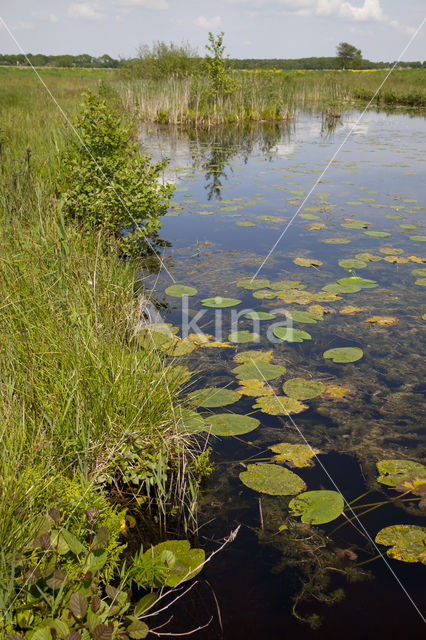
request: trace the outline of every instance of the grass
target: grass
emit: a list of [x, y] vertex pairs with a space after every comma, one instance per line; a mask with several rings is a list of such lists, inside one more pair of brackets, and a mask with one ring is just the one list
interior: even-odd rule
[[[370, 100], [386, 76], [387, 71], [299, 71], [276, 73], [261, 71], [257, 72], [233, 72], [236, 89], [228, 95], [213, 96], [207, 79], [199, 76], [186, 78], [168, 77], [156, 80], [148, 79], [121, 80], [117, 85], [126, 107], [147, 121], [184, 125], [209, 126], [227, 123], [240, 123], [249, 121], [284, 120], [294, 114], [297, 109], [342, 109], [353, 103], [364, 103]], [[390, 76], [373, 103], [382, 107], [402, 106], [426, 108], [426, 70], [395, 70]]]
[[[128, 450], [136, 451], [143, 471], [144, 460], [157, 461], [159, 467], [170, 471], [157, 482], [159, 504], [164, 512], [186, 500], [186, 480], [192, 445], [181, 429], [175, 411], [185, 377], [182, 368], [164, 364], [155, 352], [140, 349], [134, 336], [140, 317], [137, 289], [137, 262], [124, 263], [113, 249], [106, 250], [102, 234], [83, 234], [76, 224], [64, 221], [56, 191], [59, 149], [63, 148], [66, 129], [60, 112], [30, 70], [1, 70], [0, 106], [1, 151], [0, 156], [0, 217], [2, 254], [0, 264], [0, 543], [4, 562], [33, 537], [47, 508], [53, 505], [60, 508], [65, 486], [72, 478], [79, 488], [76, 493], [84, 505], [86, 488], [91, 487], [101, 474], [115, 474], [117, 460], [126, 456]], [[96, 89], [109, 72], [43, 70], [43, 77], [66, 113], [74, 115], [82, 90]], [[149, 474], [157, 477], [151, 463]]]

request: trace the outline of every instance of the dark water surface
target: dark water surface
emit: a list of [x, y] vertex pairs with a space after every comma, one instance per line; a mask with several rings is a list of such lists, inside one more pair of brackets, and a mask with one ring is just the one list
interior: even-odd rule
[[[295, 301], [255, 298], [252, 291], [237, 286], [238, 280], [253, 276], [360, 115], [351, 111], [333, 129], [319, 117], [303, 114], [288, 126], [277, 125], [189, 134], [163, 128], [143, 129], [143, 150], [172, 158], [165, 178], [176, 182], [178, 189], [171, 214], [164, 218], [161, 237], [168, 242], [163, 254], [168, 270], [179, 283], [195, 287], [199, 292], [188, 300], [193, 313], [204, 309], [200, 300], [218, 295], [242, 300], [236, 309], [306, 311], [312, 304], [325, 306], [324, 319], [314, 324], [295, 322], [293, 327], [309, 332], [311, 341], [270, 343], [266, 334], [270, 321], [260, 322], [260, 343], [218, 348], [200, 348], [178, 362], [197, 372], [192, 389], [211, 385], [236, 389], [239, 384], [232, 372], [235, 354], [248, 349], [273, 349], [273, 363], [286, 366], [285, 374], [269, 383], [279, 395], [284, 381], [296, 377], [313, 378], [348, 390], [341, 399], [322, 396], [306, 401], [308, 408], [290, 419], [253, 410], [254, 397], [242, 396], [238, 403], [211, 411], [249, 413], [262, 422], [255, 431], [236, 437], [209, 437], [215, 470], [201, 498], [199, 544], [212, 551], [240, 523], [238, 538], [208, 564], [189, 598], [177, 609], [173, 627], [176, 632], [201, 626], [214, 614], [211, 625], [190, 637], [206, 638], [277, 640], [287, 637], [330, 638], [424, 637], [425, 625], [415, 606], [426, 616], [426, 565], [397, 561], [387, 557], [356, 567], [378, 554], [363, 532], [347, 524], [333, 532], [343, 518], [314, 528], [288, 517], [288, 497], [261, 495], [244, 486], [238, 477], [249, 459], [271, 459], [268, 447], [279, 442], [309, 443], [323, 452], [314, 467], [294, 470], [311, 490], [338, 488], [348, 502], [369, 491], [359, 504], [389, 500], [399, 494], [377, 482], [376, 461], [391, 458], [425, 462], [425, 419], [426, 233], [426, 129], [424, 118], [369, 112], [363, 117], [257, 276], [274, 281], [291, 280], [307, 298]], [[407, 502], [397, 501], [371, 511], [359, 518], [372, 540], [383, 527], [395, 524], [426, 525], [425, 515], [411, 493]], [[353, 270], [356, 276], [376, 281], [379, 286], [341, 295], [339, 300], [318, 301], [314, 298], [324, 287], [352, 274], [337, 263], [363, 252], [381, 258]], [[145, 281], [162, 307], [163, 320], [182, 327], [181, 301], [164, 293], [171, 281], [164, 269]], [[325, 350], [340, 346], [360, 347], [365, 355], [356, 362], [340, 365], [322, 357]], [[218, 333], [216, 310], [208, 308], [198, 324], [208, 334]], [[292, 605], [306, 585], [296, 610], [304, 620], [315, 614], [322, 619], [317, 630], [292, 616]], [[231, 309], [223, 309], [221, 340], [227, 342]], [[297, 257], [321, 260], [318, 268], [295, 265]], [[361, 229], [343, 227], [350, 220], [366, 221], [371, 224]], [[365, 322], [375, 316], [391, 316], [390, 325]], [[343, 590], [345, 599], [327, 604], [337, 590]], [[252, 321], [243, 318], [238, 329], [252, 331]], [[224, 632], [219, 623], [213, 591], [219, 604]], [[351, 315], [341, 312], [349, 304], [359, 309]], [[375, 238], [364, 231], [383, 232], [390, 235]]]

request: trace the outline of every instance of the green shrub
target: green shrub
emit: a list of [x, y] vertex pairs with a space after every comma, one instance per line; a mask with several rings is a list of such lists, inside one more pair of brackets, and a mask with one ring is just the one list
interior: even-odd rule
[[159, 178], [167, 162], [152, 163], [150, 157], [141, 155], [136, 144], [131, 141], [131, 130], [123, 126], [119, 115], [105, 100], [88, 94], [74, 125], [80, 139], [73, 138], [62, 160], [62, 168], [59, 184], [64, 204], [65, 213], [73, 217], [89, 232], [100, 230], [106, 231], [109, 236], [117, 240], [123, 254], [130, 255], [148, 251], [161, 226], [160, 217], [166, 213], [173, 190], [172, 186], [160, 185]]

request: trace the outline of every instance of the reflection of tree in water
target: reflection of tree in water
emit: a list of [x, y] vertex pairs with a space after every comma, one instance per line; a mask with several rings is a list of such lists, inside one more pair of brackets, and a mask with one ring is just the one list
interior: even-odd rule
[[229, 166], [233, 159], [238, 158], [246, 165], [249, 157], [256, 149], [269, 160], [273, 158], [276, 145], [284, 140], [289, 141], [292, 130], [290, 122], [286, 123], [269, 123], [227, 127], [222, 127], [213, 131], [209, 130], [203, 131], [195, 130], [190, 132], [191, 150], [194, 168], [199, 169], [205, 172], [206, 187], [208, 200], [221, 198], [221, 190], [224, 182], [229, 178], [228, 169], [232, 170]]

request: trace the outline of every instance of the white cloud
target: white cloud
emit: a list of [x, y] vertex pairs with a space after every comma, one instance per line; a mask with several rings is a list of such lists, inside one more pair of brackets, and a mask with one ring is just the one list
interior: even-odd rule
[[80, 18], [84, 19], [97, 20], [103, 19], [105, 16], [97, 10], [97, 4], [87, 3], [72, 3], [68, 9], [68, 15], [72, 18], [78, 19]]
[[130, 7], [139, 6], [143, 8], [155, 10], [165, 10], [169, 9], [169, 5], [167, 0], [114, 0], [114, 5]]
[[34, 17], [43, 21], [46, 21], [52, 23], [56, 23], [60, 20], [58, 18], [55, 14], [45, 11], [32, 11], [31, 14]]
[[364, 0], [363, 6], [356, 6], [346, 0], [225, 0], [229, 3], [234, 4], [248, 4], [265, 7], [265, 5], [282, 7], [283, 10], [290, 13], [300, 15], [335, 15], [344, 18], [359, 21], [365, 21], [370, 20], [381, 21], [386, 20], [380, 5], [380, 0]]
[[208, 18], [202, 15], [194, 19], [193, 22], [197, 27], [208, 29], [214, 29], [219, 28], [222, 24], [222, 20], [221, 16], [216, 16]]

